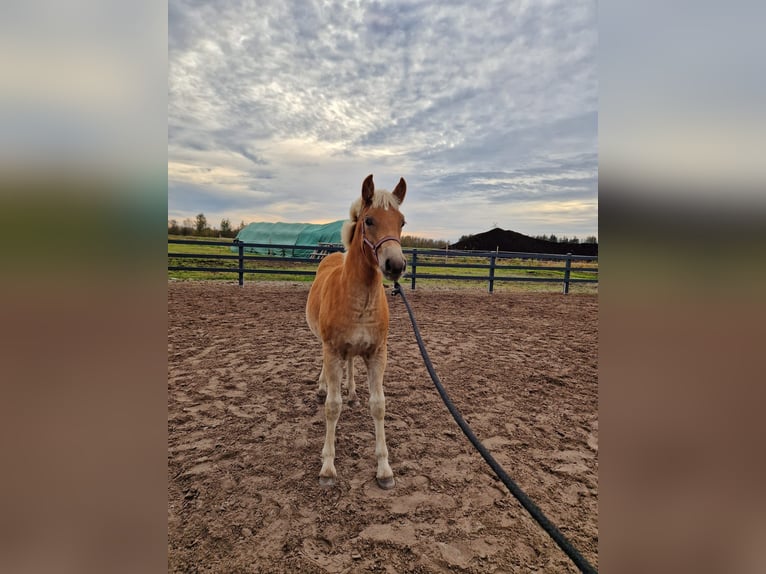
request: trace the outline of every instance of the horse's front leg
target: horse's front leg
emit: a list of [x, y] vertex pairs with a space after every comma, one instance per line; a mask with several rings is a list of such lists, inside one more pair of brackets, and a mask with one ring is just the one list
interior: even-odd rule
[[365, 358], [368, 374], [370, 412], [374, 421], [375, 431], [375, 453], [377, 461], [377, 469], [376, 478], [379, 486], [384, 489], [392, 489], [395, 484], [393, 473], [388, 461], [388, 451], [386, 443], [384, 424], [385, 410], [385, 398], [383, 390], [383, 377], [386, 365], [386, 347], [384, 346], [373, 355]]
[[334, 464], [335, 452], [335, 433], [337, 424], [342, 406], [341, 391], [341, 383], [343, 374], [342, 361], [328, 346], [324, 344], [323, 353], [323, 372], [327, 390], [325, 403], [326, 434], [322, 454], [322, 467], [319, 477], [320, 486], [327, 487], [334, 486], [337, 474]]

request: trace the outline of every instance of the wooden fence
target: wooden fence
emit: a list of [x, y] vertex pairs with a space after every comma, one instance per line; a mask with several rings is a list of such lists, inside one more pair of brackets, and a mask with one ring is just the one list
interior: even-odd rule
[[[408, 269], [400, 282], [409, 281], [413, 290], [418, 280], [468, 280], [488, 282], [488, 291], [492, 294], [496, 282], [553, 282], [562, 284], [563, 293], [569, 293], [570, 285], [576, 283], [597, 283], [598, 267], [591, 265], [585, 267], [573, 265], [582, 262], [597, 262], [598, 256], [588, 256], [489, 251], [465, 251], [411, 248], [402, 250], [408, 258]], [[320, 247], [312, 246], [262, 244], [241, 242], [235, 239], [231, 243], [206, 240], [168, 239], [168, 244], [199, 245], [211, 245], [236, 249], [236, 253], [168, 253], [169, 260], [190, 258], [229, 261], [235, 261], [237, 266], [168, 265], [168, 271], [195, 271], [237, 274], [239, 285], [243, 285], [245, 274], [304, 275], [314, 275], [316, 270], [257, 268], [256, 262], [278, 261], [318, 265], [322, 256], [335, 251], [343, 251], [342, 247], [324, 245]], [[422, 272], [428, 268], [486, 270], [483, 274], [455, 274]], [[285, 257], [286, 253], [294, 250], [311, 251], [310, 257]], [[247, 254], [247, 247], [267, 249], [270, 255]], [[505, 275], [508, 271], [525, 273], [525, 275]], [[555, 276], [534, 276], [534, 272], [549, 275], [552, 271]], [[533, 265], [534, 262], [548, 262], [546, 265]], [[551, 261], [562, 265], [550, 265]]]

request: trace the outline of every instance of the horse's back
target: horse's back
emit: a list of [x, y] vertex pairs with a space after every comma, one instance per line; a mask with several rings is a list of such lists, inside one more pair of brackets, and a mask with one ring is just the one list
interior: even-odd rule
[[316, 277], [319, 278], [326, 275], [329, 271], [335, 268], [340, 267], [343, 265], [345, 253], [340, 252], [336, 252], [331, 254], [330, 254], [323, 258], [318, 267]]

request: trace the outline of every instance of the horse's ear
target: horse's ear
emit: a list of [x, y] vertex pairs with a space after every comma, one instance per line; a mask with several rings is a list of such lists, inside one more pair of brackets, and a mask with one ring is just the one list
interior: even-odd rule
[[362, 187], [362, 195], [363, 201], [366, 207], [369, 207], [372, 203], [373, 198], [375, 190], [373, 180], [373, 176], [371, 173], [364, 181]]
[[393, 192], [393, 194], [398, 200], [400, 205], [403, 201], [406, 193], [406, 183], [404, 178], [400, 178], [400, 180]]

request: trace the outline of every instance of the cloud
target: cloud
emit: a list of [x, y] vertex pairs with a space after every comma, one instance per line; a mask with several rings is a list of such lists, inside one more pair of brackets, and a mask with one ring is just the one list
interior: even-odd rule
[[[256, 7], [233, 1], [205, 2], [169, 1], [169, 93], [168, 144], [170, 193], [169, 210], [204, 200], [189, 185], [206, 189], [205, 204], [215, 211], [217, 193], [221, 196], [220, 208], [234, 209], [233, 196], [256, 193], [276, 211], [298, 220], [330, 220], [344, 217], [366, 174], [373, 173], [379, 186], [390, 189], [401, 175], [408, 180], [411, 198], [452, 202], [466, 215], [475, 205], [515, 203], [501, 226], [513, 229], [525, 207], [539, 214], [539, 201], [562, 205], [561, 217], [550, 216], [550, 228], [542, 218], [535, 233], [560, 232], [571, 202], [581, 200], [592, 206], [589, 219], [578, 215], [571, 234], [596, 235], [597, 130], [596, 33], [595, 3], [585, 2], [370, 2], [260, 2]], [[489, 218], [478, 211], [451, 226], [446, 217], [433, 211], [420, 217], [408, 216], [410, 233], [430, 235], [448, 229], [450, 238], [485, 230]]]

